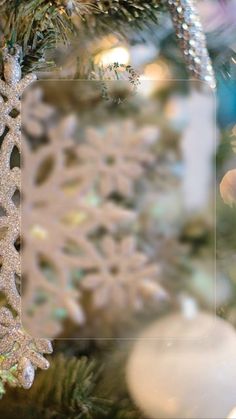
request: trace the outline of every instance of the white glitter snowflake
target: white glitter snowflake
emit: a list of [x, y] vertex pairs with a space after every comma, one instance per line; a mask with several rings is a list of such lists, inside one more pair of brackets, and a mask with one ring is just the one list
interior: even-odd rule
[[140, 309], [148, 298], [160, 300], [163, 296], [163, 291], [157, 281], [159, 271], [157, 265], [148, 262], [148, 257], [143, 253], [137, 250], [135, 240], [132, 236], [122, 238], [120, 241], [116, 241], [110, 236], [105, 236], [100, 243], [100, 251], [92, 269], [85, 277], [82, 283], [83, 288], [91, 292], [93, 304], [95, 308], [100, 309], [110, 307], [110, 310], [119, 310], [123, 309], [127, 310]]
[[113, 192], [117, 192], [124, 196], [128, 196], [133, 192], [134, 181], [138, 179], [142, 174], [144, 170], [145, 164], [149, 164], [154, 160], [148, 146], [150, 139], [152, 140], [156, 130], [150, 127], [138, 128], [130, 121], [118, 123], [107, 126], [104, 131], [92, 128], [87, 129], [86, 142], [78, 150], [78, 154], [85, 183], [91, 185], [92, 182], [97, 186], [100, 193], [104, 196], [108, 196]]

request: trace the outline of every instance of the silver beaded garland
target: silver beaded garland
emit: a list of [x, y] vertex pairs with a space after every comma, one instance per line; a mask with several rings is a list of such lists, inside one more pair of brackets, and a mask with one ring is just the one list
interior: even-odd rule
[[176, 35], [180, 45], [188, 70], [194, 79], [204, 82], [212, 88], [216, 88], [216, 83], [212, 66], [206, 44], [206, 39], [200, 19], [196, 6], [195, 0], [167, 0], [168, 5], [175, 29]]

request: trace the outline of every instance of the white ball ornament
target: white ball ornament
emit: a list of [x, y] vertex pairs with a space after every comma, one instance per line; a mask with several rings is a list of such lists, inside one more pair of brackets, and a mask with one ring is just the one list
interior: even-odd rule
[[191, 318], [187, 318], [180, 314], [174, 314], [157, 321], [147, 328], [135, 343], [128, 360], [126, 371], [127, 384], [132, 398], [147, 418], [152, 419], [197, 419], [220, 419], [231, 417], [236, 405], [236, 334], [233, 328], [226, 321], [209, 314], [199, 313]]

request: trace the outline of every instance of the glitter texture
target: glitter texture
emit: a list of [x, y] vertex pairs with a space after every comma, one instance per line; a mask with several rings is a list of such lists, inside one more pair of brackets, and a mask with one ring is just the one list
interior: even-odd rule
[[40, 353], [51, 353], [52, 349], [50, 342], [44, 339], [34, 339], [23, 330], [21, 323], [21, 298], [16, 283], [21, 276], [20, 255], [15, 245], [20, 236], [20, 208], [13, 198], [16, 193], [20, 193], [21, 187], [20, 183], [21, 172], [19, 167], [11, 167], [11, 156], [15, 146], [20, 154], [21, 146], [21, 117], [20, 112], [21, 96], [26, 87], [37, 78], [32, 73], [21, 80], [21, 70], [19, 62], [20, 48], [15, 46], [13, 55], [6, 48], [3, 50], [4, 76], [5, 81], [0, 80], [1, 107], [0, 121], [2, 140], [0, 151], [0, 222], [1, 239], [0, 244], [0, 259], [1, 263], [0, 280], [0, 289], [12, 311], [5, 307], [0, 308], [0, 341], [1, 369], [9, 369], [13, 366], [17, 366], [17, 379], [20, 385], [26, 388], [30, 387], [33, 381], [35, 368], [39, 367], [44, 369], [48, 367], [48, 362]]

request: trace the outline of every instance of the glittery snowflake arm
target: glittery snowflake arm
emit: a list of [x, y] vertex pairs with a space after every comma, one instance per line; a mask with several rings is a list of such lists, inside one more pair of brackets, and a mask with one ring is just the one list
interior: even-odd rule
[[46, 340], [34, 339], [25, 332], [21, 324], [21, 298], [16, 285], [16, 278], [21, 276], [20, 255], [14, 245], [20, 236], [20, 207], [14, 202], [13, 197], [16, 192], [21, 190], [21, 173], [20, 168], [16, 167], [11, 168], [11, 156], [15, 146], [21, 152], [20, 111], [20, 102], [21, 96], [25, 88], [35, 79], [35, 75], [30, 75], [21, 80], [21, 68], [19, 62], [19, 58], [20, 50], [16, 45], [14, 54], [10, 54], [6, 49], [3, 50], [4, 70], [4, 80], [0, 81], [1, 104], [0, 127], [3, 138], [0, 150], [0, 205], [2, 217], [0, 215], [0, 226], [5, 229], [0, 244], [1, 269], [0, 274], [0, 290], [5, 297], [12, 310], [3, 306], [0, 310], [0, 370], [6, 370], [13, 371], [19, 384], [28, 389], [32, 385], [34, 377], [34, 372], [37, 367], [46, 369], [48, 366], [48, 362], [42, 355], [42, 353], [51, 353], [52, 350], [50, 342]]

